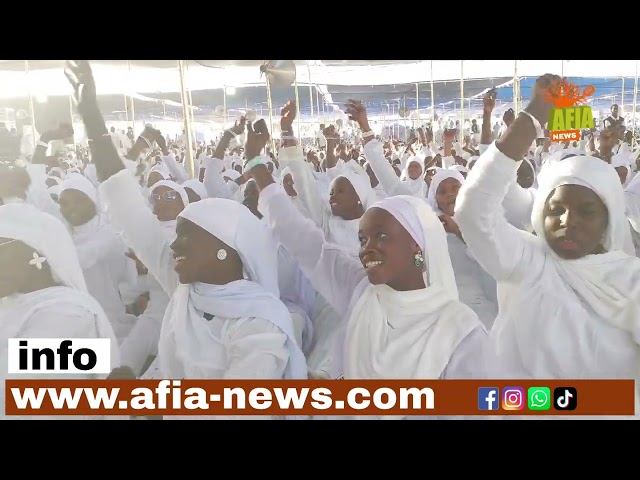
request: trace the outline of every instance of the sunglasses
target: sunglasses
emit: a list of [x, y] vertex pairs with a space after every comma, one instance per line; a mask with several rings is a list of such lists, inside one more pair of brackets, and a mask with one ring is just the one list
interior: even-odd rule
[[168, 191], [161, 194], [151, 194], [150, 196], [150, 200], [152, 203], [160, 201], [162, 199], [169, 201], [174, 201], [178, 198], [179, 194], [177, 192], [173, 191]]

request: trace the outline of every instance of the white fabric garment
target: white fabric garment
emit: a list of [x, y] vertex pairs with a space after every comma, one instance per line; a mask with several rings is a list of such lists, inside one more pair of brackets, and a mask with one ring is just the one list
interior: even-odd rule
[[[4, 418], [4, 380], [8, 378], [19, 378], [19, 375], [7, 375], [8, 348], [8, 338], [107, 338], [111, 340], [111, 364], [113, 369], [120, 365], [119, 350], [115, 335], [101, 306], [88, 293], [72, 240], [61, 221], [27, 204], [0, 205], [0, 237], [18, 240], [33, 248], [38, 255], [45, 258], [53, 277], [61, 285], [23, 294], [16, 294], [0, 300], [0, 395], [1, 411]], [[39, 378], [105, 378], [107, 375], [75, 375], [47, 374]], [[30, 380], [39, 377], [29, 375]]]
[[126, 313], [126, 308], [119, 291], [120, 284], [133, 282], [135, 278], [135, 263], [125, 255], [127, 249], [124, 243], [112, 227], [105, 216], [101, 214], [97, 205], [98, 193], [89, 180], [78, 174], [68, 175], [62, 185], [61, 191], [74, 190], [82, 193], [93, 202], [98, 213], [86, 223], [78, 227], [68, 226], [70, 230], [89, 293], [99, 302], [110, 320], [119, 343], [125, 338], [135, 322], [135, 317]]
[[208, 194], [206, 188], [203, 183], [196, 179], [191, 179], [182, 183], [182, 187], [191, 189], [195, 194], [199, 196], [201, 200], [208, 198]]
[[179, 194], [184, 206], [189, 205], [189, 199], [186, 191], [183, 186], [178, 184], [175, 182], [168, 180], [163, 180], [154, 184], [151, 189], [152, 195], [156, 189], [161, 186], [168, 187], [173, 190]]
[[544, 239], [516, 229], [507, 223], [498, 207], [510, 182], [514, 181], [517, 164], [492, 145], [474, 167], [458, 199], [457, 220], [469, 247], [478, 260], [499, 282], [500, 313], [491, 333], [499, 363], [508, 378], [639, 378], [640, 356], [639, 306], [640, 302], [640, 260], [625, 253], [625, 239], [630, 233], [624, 213], [624, 201], [619, 179], [610, 166], [595, 157], [577, 157], [566, 159], [540, 172], [539, 191], [533, 208], [532, 221], [537, 232], [543, 232], [542, 211], [549, 193], [559, 186], [571, 184], [586, 186], [596, 192], [608, 209], [610, 223], [603, 241], [607, 253], [590, 255], [576, 260], [562, 260], [549, 247]]
[[446, 236], [439, 220], [432, 210], [421, 200], [411, 196], [396, 196], [383, 200], [373, 206], [390, 212], [407, 230], [422, 249], [425, 260], [423, 276], [427, 288], [413, 291], [398, 292], [385, 285], [372, 285], [366, 280], [362, 280], [367, 286], [353, 307], [348, 322], [345, 339], [344, 378], [368, 379], [373, 378], [440, 378], [449, 362], [453, 352], [465, 337], [481, 325], [473, 311], [459, 301], [455, 278], [449, 257]]
[[[324, 223], [328, 240], [347, 248], [355, 254], [359, 251], [358, 232], [359, 219], [348, 220], [332, 214], [327, 207], [325, 210]], [[339, 178], [345, 178], [350, 182], [359, 198], [364, 211], [376, 201], [375, 194], [370, 186], [370, 179], [364, 172], [359, 174], [350, 169], [343, 168], [330, 184], [330, 191], [335, 183]], [[328, 198], [326, 204], [328, 208]]]
[[[335, 350], [333, 355], [327, 357], [321, 372], [314, 372], [329, 378], [338, 378], [344, 374], [342, 358], [345, 345], [345, 321], [351, 316], [349, 312], [369, 283], [360, 260], [352, 257], [343, 249], [326, 241], [321, 230], [302, 217], [290, 203], [283, 192], [275, 185], [271, 185], [261, 191], [259, 208], [280, 240], [297, 262], [303, 272], [320, 294], [334, 309], [341, 321], [334, 333]], [[485, 378], [484, 358], [482, 353], [487, 337], [486, 333], [480, 324], [476, 323], [477, 327], [462, 341], [451, 357], [441, 378]], [[388, 344], [406, 341], [404, 329], [389, 329]], [[402, 321], [404, 325], [414, 325], [419, 322], [407, 319]], [[421, 315], [422, 320], [430, 324], [429, 319]], [[423, 200], [416, 200], [422, 203], [429, 208]], [[441, 235], [445, 234], [440, 225]], [[427, 239], [427, 251], [430, 246]], [[352, 355], [347, 351], [346, 356]]]
[[[402, 170], [400, 178], [405, 183], [412, 193], [414, 195], [424, 198], [426, 197], [426, 192], [427, 186], [424, 180], [424, 165], [422, 161], [414, 157], [409, 159], [405, 168]], [[409, 164], [417, 164], [420, 168], [420, 176], [415, 179], [410, 179], [408, 172]]]
[[[293, 357], [288, 348], [289, 343], [287, 335], [270, 321], [262, 317], [228, 318], [214, 317], [207, 321], [202, 315], [201, 320], [208, 328], [203, 337], [200, 330], [182, 333], [192, 340], [189, 348], [176, 348], [176, 342], [171, 339], [174, 320], [173, 312], [176, 298], [173, 298], [163, 321], [158, 360], [161, 365], [171, 364], [170, 373], [162, 367], [160, 373], [163, 378], [253, 378], [276, 379], [285, 376]], [[163, 239], [164, 231], [141, 195], [139, 187], [130, 172], [123, 170], [102, 183], [100, 187], [102, 197], [108, 203], [111, 220], [115, 226], [123, 231], [136, 254], [162, 286], [164, 290], [172, 295], [179, 286], [178, 277], [174, 269], [175, 262], [167, 239]], [[214, 296], [234, 296], [234, 285], [227, 284], [224, 291], [217, 292]], [[189, 209], [203, 204], [207, 210], [216, 199], [208, 199], [192, 204]], [[251, 215], [246, 208], [236, 203], [246, 214]], [[197, 296], [201, 297], [204, 289], [198, 289]], [[187, 315], [187, 310], [181, 310], [183, 315]], [[272, 269], [272, 275], [276, 275], [276, 270]], [[271, 418], [263, 415], [258, 418]], [[242, 287], [239, 291], [247, 293]], [[305, 377], [307, 368], [303, 368]]]
[[[358, 226], [358, 220], [346, 220], [332, 214], [327, 196], [322, 195], [323, 190], [320, 184], [314, 177], [311, 164], [305, 162], [302, 153], [302, 148], [297, 146], [282, 148], [279, 153], [279, 163], [284, 167], [288, 166], [292, 174], [296, 190], [304, 203], [309, 213], [309, 219], [322, 229], [328, 241], [342, 246], [350, 251], [356, 257], [359, 250], [359, 244], [357, 236]], [[376, 197], [370, 185], [369, 177], [364, 171], [359, 174], [349, 168], [341, 168], [332, 182], [336, 181], [340, 177], [346, 178], [352, 185], [365, 209], [376, 201]]]
[[[262, 318], [272, 323], [287, 335], [290, 357], [284, 378], [306, 378], [306, 363], [302, 352], [296, 341], [290, 314], [279, 298], [276, 246], [267, 228], [241, 204], [227, 199], [209, 199], [189, 205], [179, 216], [190, 221], [204, 229], [235, 250], [241, 258], [247, 279], [232, 282], [226, 285], [209, 285], [205, 284], [179, 285], [167, 310], [160, 346], [161, 369], [170, 376], [177, 372], [170, 362], [163, 363], [162, 349], [175, 348], [174, 354], [179, 357], [186, 354], [207, 336], [207, 325], [200, 312], [226, 318]], [[210, 215], [212, 211], [225, 211], [225, 216]], [[190, 375], [196, 372], [185, 372]], [[173, 342], [168, 341], [173, 336]]]
[[442, 213], [437, 203], [436, 196], [438, 187], [442, 181], [451, 178], [458, 180], [462, 186], [464, 185], [465, 179], [459, 171], [450, 169], [439, 169], [432, 178], [427, 198], [429, 204], [438, 215]]

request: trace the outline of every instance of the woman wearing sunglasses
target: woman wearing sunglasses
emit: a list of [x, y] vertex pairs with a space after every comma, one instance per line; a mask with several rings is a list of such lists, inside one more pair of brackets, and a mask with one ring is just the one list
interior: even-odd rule
[[[65, 72], [74, 89], [77, 107], [85, 125], [98, 175], [102, 180], [100, 192], [107, 205], [113, 224], [120, 228], [140, 259], [159, 282], [171, 300], [164, 317], [158, 347], [158, 358], [162, 378], [205, 379], [307, 379], [306, 359], [296, 342], [291, 315], [279, 297], [276, 245], [268, 229], [246, 207], [235, 201], [223, 199], [205, 199], [190, 205], [179, 214], [176, 230], [177, 238], [172, 243], [164, 237], [155, 217], [149, 211], [135, 179], [124, 165], [107, 133], [106, 127], [97, 103], [95, 85], [88, 61], [69, 61]], [[180, 193], [177, 186], [162, 184], [151, 192], [160, 196], [154, 207], [154, 213], [160, 213], [160, 202], [179, 203], [179, 199], [169, 200], [164, 195], [170, 190]], [[253, 156], [265, 147], [267, 136], [261, 143], [253, 145]]]

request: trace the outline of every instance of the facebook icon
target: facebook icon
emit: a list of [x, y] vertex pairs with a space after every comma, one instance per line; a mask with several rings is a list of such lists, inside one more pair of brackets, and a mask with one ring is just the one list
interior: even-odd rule
[[478, 389], [478, 410], [498, 410], [499, 406], [499, 389], [494, 387], [482, 387]]

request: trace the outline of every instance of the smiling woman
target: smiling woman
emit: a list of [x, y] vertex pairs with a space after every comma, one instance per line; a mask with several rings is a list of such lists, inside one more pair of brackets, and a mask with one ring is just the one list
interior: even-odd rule
[[[135, 177], [127, 170], [106, 131], [106, 127], [97, 103], [93, 76], [88, 61], [69, 61], [67, 75], [76, 93], [76, 100], [89, 136], [92, 155], [98, 175], [103, 180], [100, 186], [100, 198], [105, 201], [112, 224], [122, 232], [139, 259], [171, 298], [163, 319], [158, 348], [158, 359], [162, 378], [197, 379], [259, 379], [307, 378], [305, 356], [295, 342], [292, 319], [286, 307], [278, 298], [277, 259], [275, 245], [264, 226], [240, 203], [218, 199], [205, 199], [189, 205], [180, 213], [176, 241], [170, 240], [159, 220], [150, 209]], [[188, 204], [188, 195], [179, 186], [163, 185], [178, 193], [183, 204]]]

